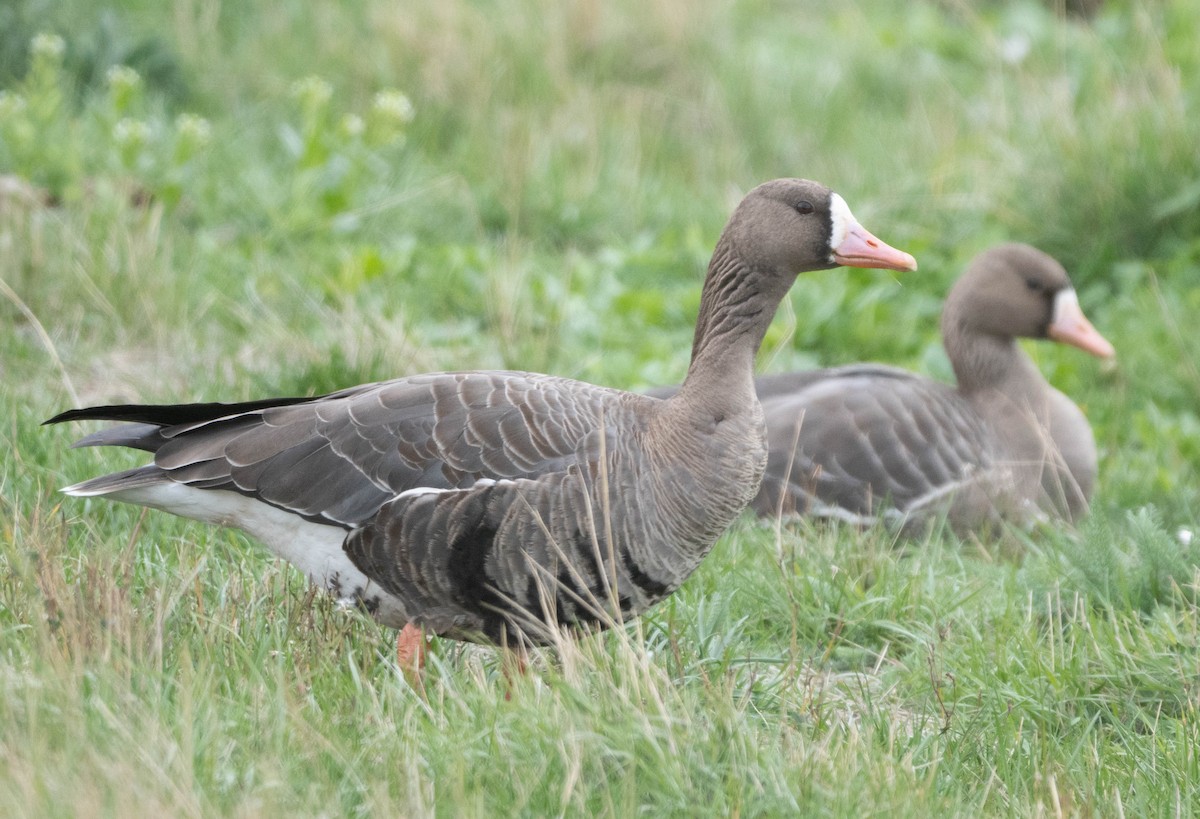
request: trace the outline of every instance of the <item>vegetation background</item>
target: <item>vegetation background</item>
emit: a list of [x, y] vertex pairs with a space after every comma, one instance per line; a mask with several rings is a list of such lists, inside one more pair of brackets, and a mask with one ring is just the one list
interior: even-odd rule
[[[1111, 0], [1088, 20], [1055, 3], [907, 0], [463, 0], [330, 2], [314, 0], [9, 0], [0, 6], [0, 801], [4, 815], [1187, 815], [1200, 812], [1200, 539], [1200, 368], [1200, 174], [1200, 0]], [[1086, 311], [1120, 351], [1114, 366], [1040, 343], [1027, 346], [1049, 378], [1087, 409], [1103, 459], [1094, 513], [1078, 532], [1047, 528], [964, 542], [940, 531], [914, 544], [848, 528], [738, 524], [680, 593], [629, 629], [536, 658], [531, 675], [506, 685], [494, 651], [439, 643], [421, 696], [395, 670], [390, 632], [326, 600], [240, 535], [117, 504], [61, 498], [59, 485], [138, 462], [135, 454], [67, 449], [81, 429], [39, 428], [40, 420], [74, 404], [235, 399], [312, 392], [418, 371], [499, 366], [550, 372], [635, 389], [683, 377], [705, 261], [734, 202], [754, 184], [780, 175], [819, 178], [842, 193], [868, 228], [921, 260], [917, 275], [841, 270], [805, 276], [781, 311], [761, 355], [765, 371], [875, 359], [949, 378], [936, 330], [942, 295], [972, 254], [1001, 239], [1031, 242], [1060, 258], [1075, 278]]]

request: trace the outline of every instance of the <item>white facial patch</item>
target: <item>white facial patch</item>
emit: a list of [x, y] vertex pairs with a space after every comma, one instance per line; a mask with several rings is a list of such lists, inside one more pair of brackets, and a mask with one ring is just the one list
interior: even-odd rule
[[833, 262], [833, 255], [841, 245], [845, 238], [850, 226], [857, 223], [844, 199], [836, 193], [831, 193], [830, 210], [831, 229], [829, 245], [830, 251], [830, 261]]
[[1076, 292], [1073, 288], [1067, 288], [1058, 292], [1055, 296], [1051, 323], [1058, 323], [1062, 318], [1065, 311], [1073, 307], [1078, 308], [1078, 300]]

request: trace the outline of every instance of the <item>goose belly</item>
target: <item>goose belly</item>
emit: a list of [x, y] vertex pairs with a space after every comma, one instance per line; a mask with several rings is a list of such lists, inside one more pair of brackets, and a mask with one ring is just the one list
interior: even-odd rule
[[401, 602], [374, 583], [353, 564], [344, 552], [343, 544], [349, 532], [339, 527], [319, 524], [250, 497], [226, 490], [199, 489], [176, 483], [163, 483], [111, 493], [110, 498], [157, 509], [215, 525], [240, 529], [266, 545], [272, 553], [296, 567], [315, 585], [326, 590], [343, 602], [362, 606], [385, 626], [400, 628], [409, 621]]

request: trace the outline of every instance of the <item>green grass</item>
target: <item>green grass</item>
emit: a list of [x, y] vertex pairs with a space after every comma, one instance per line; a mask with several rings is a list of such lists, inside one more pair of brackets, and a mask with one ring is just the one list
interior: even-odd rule
[[[500, 0], [411, 3], [14, 2], [0, 9], [0, 683], [0, 811], [7, 815], [1190, 815], [1200, 811], [1200, 539], [1185, 546], [1176, 532], [1200, 527], [1200, 347], [1189, 323], [1200, 308], [1200, 58], [1194, 44], [1200, 2], [1109, 2], [1091, 24], [1058, 18], [1050, 3], [717, 3]], [[872, 231], [921, 260], [914, 276], [835, 270], [802, 279], [766, 339], [764, 370], [875, 359], [948, 377], [936, 330], [942, 295], [970, 256], [997, 240], [1030, 241], [1059, 257], [1074, 277], [1090, 317], [1118, 348], [1118, 363], [1102, 366], [1073, 350], [1028, 345], [1045, 373], [1089, 412], [1103, 456], [1094, 514], [1075, 532], [1046, 528], [975, 542], [940, 533], [905, 544], [880, 531], [738, 524], [680, 593], [628, 629], [535, 656], [530, 675], [507, 684], [496, 651], [438, 642], [422, 697], [396, 672], [390, 632], [334, 606], [240, 535], [118, 505], [61, 498], [56, 486], [138, 462], [135, 454], [66, 449], [78, 431], [37, 425], [73, 403], [234, 399], [322, 390], [436, 368], [517, 367], [635, 388], [677, 381], [685, 371], [702, 270], [732, 203], [754, 183], [782, 174], [818, 178], [837, 188]], [[412, 99], [411, 120], [396, 107], [395, 89]]]

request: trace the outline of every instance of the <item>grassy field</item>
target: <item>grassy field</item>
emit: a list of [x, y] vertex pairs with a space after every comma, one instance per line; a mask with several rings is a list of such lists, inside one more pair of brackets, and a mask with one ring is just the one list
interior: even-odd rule
[[[16, 0], [0, 7], [0, 777], [0, 812], [7, 816], [190, 815], [883, 815], [1176, 816], [1200, 813], [1200, 536], [1200, 450], [1200, 341], [1188, 328], [1200, 307], [1200, 0], [1111, 0], [1090, 23], [1063, 17], [1053, 3], [722, 0], [440, 0], [418, 3]], [[872, 359], [949, 377], [936, 332], [942, 295], [968, 258], [997, 240], [1029, 241], [1064, 261], [1094, 322], [1119, 348], [1109, 367], [1072, 350], [1028, 345], [1044, 372], [1089, 412], [1103, 459], [1093, 514], [1078, 531], [1043, 529], [963, 542], [946, 533], [898, 544], [885, 532], [739, 522], [679, 594], [629, 628], [535, 657], [531, 674], [506, 685], [496, 652], [439, 641], [421, 697], [394, 667], [392, 633], [311, 593], [297, 574], [239, 535], [116, 504], [62, 498], [57, 486], [138, 462], [132, 453], [66, 449], [81, 430], [37, 426], [56, 411], [87, 402], [221, 400], [324, 391], [364, 381], [435, 369], [505, 367], [551, 372], [633, 389], [678, 381], [684, 374], [704, 264], [733, 203], [754, 184], [779, 175], [818, 178], [841, 192], [869, 230], [920, 259], [919, 274], [835, 270], [802, 278], [771, 329], [760, 362], [764, 372]]]

